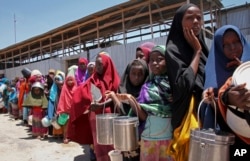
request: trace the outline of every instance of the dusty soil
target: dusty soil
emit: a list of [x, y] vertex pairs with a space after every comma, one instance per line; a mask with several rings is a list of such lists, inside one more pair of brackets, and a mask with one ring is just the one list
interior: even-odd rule
[[29, 127], [22, 126], [22, 120], [14, 120], [10, 118], [8, 114], [0, 114], [0, 160], [3, 161], [89, 161], [89, 145], [80, 145], [74, 142], [69, 142], [69, 144], [63, 144], [61, 139], [56, 139], [52, 137], [46, 138], [48, 139], [42, 140], [36, 139], [31, 137], [31, 133], [29, 131]]

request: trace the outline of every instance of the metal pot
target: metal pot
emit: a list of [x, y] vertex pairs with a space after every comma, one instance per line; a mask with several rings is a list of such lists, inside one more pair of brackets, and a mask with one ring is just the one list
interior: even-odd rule
[[[215, 125], [214, 129], [203, 129], [199, 128], [193, 129], [192, 128], [190, 136], [189, 153], [188, 161], [229, 161], [229, 146], [233, 144], [235, 136], [233, 134], [225, 132], [215, 130], [216, 128], [216, 116], [215, 118]], [[199, 104], [197, 117], [198, 119], [200, 108], [203, 101], [201, 101], [200, 106]], [[216, 105], [214, 101], [215, 112], [215, 116], [216, 114]], [[198, 124], [199, 122], [199, 118], [198, 120]]]
[[138, 128], [139, 122], [137, 117], [121, 116], [114, 118], [113, 123], [114, 121], [113, 125], [114, 133], [113, 132], [114, 138], [114, 148], [117, 150], [124, 151], [128, 151], [135, 150], [138, 148], [139, 144], [138, 145], [139, 139]]
[[199, 130], [201, 129], [195, 129], [191, 130], [191, 139], [189, 149], [190, 149], [189, 154], [189, 161], [229, 161], [229, 146], [233, 144], [234, 142], [234, 135], [229, 133], [223, 132], [216, 132], [212, 129], [205, 130], [205, 129]]
[[22, 75], [26, 78], [29, 78], [31, 75], [31, 70], [29, 68], [25, 67], [25, 68], [21, 70]]
[[117, 117], [119, 115], [112, 113], [102, 113], [104, 114], [100, 114], [96, 115], [96, 127], [97, 139], [97, 143], [103, 145], [112, 145], [113, 143], [113, 119]]

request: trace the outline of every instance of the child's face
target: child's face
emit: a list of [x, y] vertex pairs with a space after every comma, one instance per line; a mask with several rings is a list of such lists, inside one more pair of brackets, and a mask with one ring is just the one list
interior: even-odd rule
[[129, 73], [129, 77], [130, 81], [132, 84], [132, 85], [137, 86], [141, 85], [143, 83], [145, 76], [144, 69], [143, 71], [143, 66], [141, 65], [132, 65]]
[[96, 67], [96, 72], [100, 75], [102, 75], [104, 72], [104, 68], [103, 64], [102, 59], [99, 55], [96, 59], [96, 63], [94, 64], [96, 64], [95, 69]]
[[40, 95], [41, 93], [41, 89], [37, 87], [35, 87], [34, 86], [33, 91], [35, 95]]
[[87, 68], [89, 75], [92, 75], [94, 71], [94, 65], [91, 65], [87, 67]]
[[230, 60], [232, 60], [236, 58], [240, 58], [242, 54], [243, 50], [243, 47], [239, 38], [237, 34], [233, 31], [226, 31], [223, 37], [223, 47], [224, 55]]
[[75, 84], [73, 78], [72, 79], [71, 77], [67, 79], [67, 82], [66, 82], [69, 87], [75, 86], [73, 85]]
[[39, 82], [42, 80], [42, 75], [37, 75], [36, 77], [36, 81], [40, 81]]
[[136, 59], [142, 59], [146, 61], [146, 59], [145, 54], [141, 51], [143, 50], [137, 50], [136, 53]]
[[160, 75], [165, 74], [167, 70], [165, 58], [164, 57], [160, 52], [155, 51], [150, 54], [149, 65], [150, 68], [152, 73], [155, 75]]

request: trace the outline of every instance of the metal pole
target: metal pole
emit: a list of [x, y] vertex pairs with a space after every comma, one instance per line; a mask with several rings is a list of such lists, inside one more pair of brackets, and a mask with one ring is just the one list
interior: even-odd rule
[[15, 44], [16, 42], [16, 21], [15, 12], [14, 14], [14, 32]]

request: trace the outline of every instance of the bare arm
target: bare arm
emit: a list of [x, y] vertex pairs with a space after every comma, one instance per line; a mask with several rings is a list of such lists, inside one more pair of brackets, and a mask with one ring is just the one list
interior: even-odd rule
[[196, 72], [197, 74], [200, 59], [201, 51], [202, 49], [200, 43], [198, 39], [194, 34], [192, 30], [191, 30], [186, 27], [184, 27], [184, 31], [183, 29], [184, 35], [185, 37], [190, 46], [193, 48], [194, 52], [194, 56], [192, 61], [190, 65], [193, 70], [195, 75], [196, 75]]

